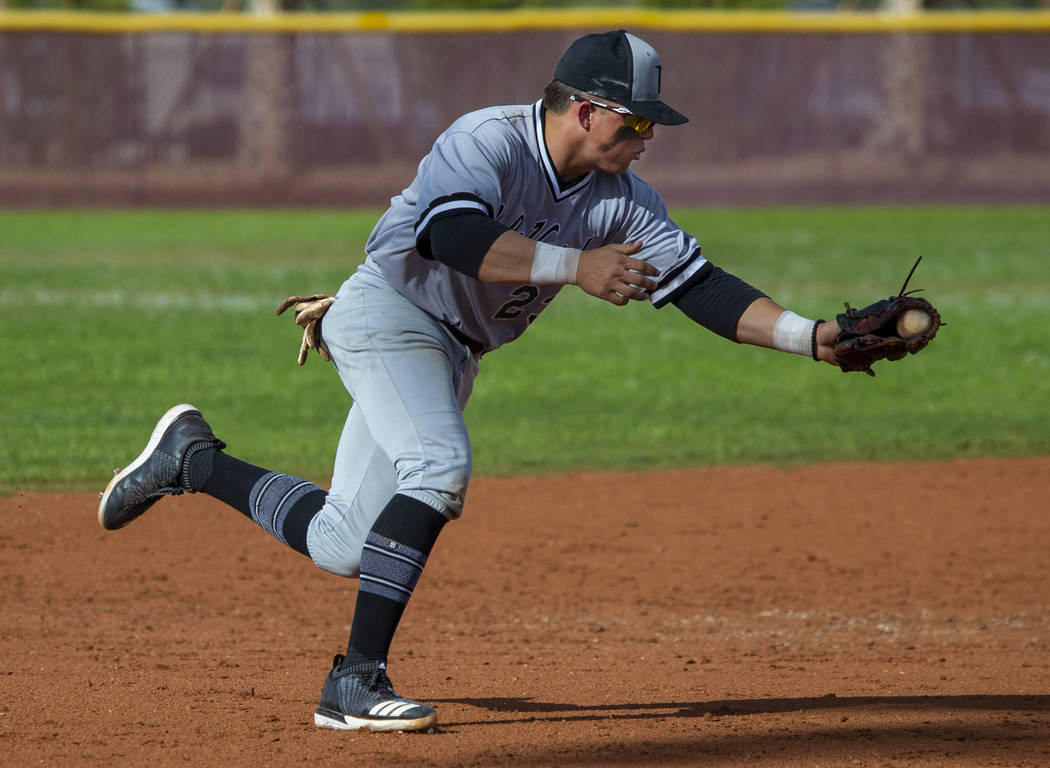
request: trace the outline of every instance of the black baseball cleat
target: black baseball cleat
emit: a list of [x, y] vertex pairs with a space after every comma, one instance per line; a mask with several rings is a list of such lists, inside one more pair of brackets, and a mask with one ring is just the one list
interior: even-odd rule
[[104, 529], [113, 530], [123, 527], [141, 515], [161, 497], [199, 490], [194, 484], [190, 471], [190, 458], [201, 449], [223, 449], [227, 445], [215, 436], [197, 408], [182, 403], [171, 408], [161, 417], [142, 453], [129, 465], [114, 476], [101, 496], [97, 518]]
[[400, 731], [416, 731], [429, 729], [436, 725], [437, 714], [434, 708], [400, 696], [395, 692], [387, 675], [385, 663], [376, 661], [349, 666], [343, 666], [344, 657], [336, 654], [331, 672], [326, 677], [314, 720], [317, 727], [341, 730]]

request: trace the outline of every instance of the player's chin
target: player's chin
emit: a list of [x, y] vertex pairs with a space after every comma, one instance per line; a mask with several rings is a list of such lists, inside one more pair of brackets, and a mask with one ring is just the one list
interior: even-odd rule
[[643, 147], [633, 151], [629, 151], [623, 162], [624, 168], [625, 171], [629, 167], [631, 163], [641, 160], [643, 154], [645, 150], [643, 145]]
[[608, 172], [618, 175], [626, 172], [633, 161], [640, 159], [641, 152], [630, 153], [624, 157], [618, 159], [607, 168]]

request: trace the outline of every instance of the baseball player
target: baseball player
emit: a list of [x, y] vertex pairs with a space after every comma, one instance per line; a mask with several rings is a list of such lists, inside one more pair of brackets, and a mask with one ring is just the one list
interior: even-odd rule
[[519, 337], [567, 283], [616, 306], [644, 300], [659, 308], [671, 304], [708, 329], [733, 341], [778, 349], [834, 363], [835, 324], [802, 318], [705, 259], [696, 240], [673, 223], [660, 196], [628, 168], [643, 155], [658, 126], [682, 125], [688, 119], [660, 100], [661, 66], [656, 50], [637, 36], [621, 30], [576, 39], [561, 58], [541, 100], [533, 104], [491, 107], [462, 116], [438, 137], [411, 184], [393, 200], [366, 243], [367, 258], [334, 297], [314, 296], [298, 304], [297, 322], [306, 327], [300, 363], [309, 347], [330, 359], [353, 400], [337, 450], [330, 491], [296, 477], [255, 466], [230, 455], [196, 408], [178, 404], [162, 416], [142, 453], [108, 484], [97, 513], [104, 529], [117, 529], [131, 522], [163, 496], [201, 491], [242, 512], [274, 537], [331, 573], [360, 579], [347, 651], [336, 656], [322, 688], [314, 724], [334, 729], [425, 730], [437, 723], [435, 709], [394, 692], [385, 664], [395, 631], [443, 526], [461, 515], [471, 473], [471, 447], [462, 413], [483, 356]]

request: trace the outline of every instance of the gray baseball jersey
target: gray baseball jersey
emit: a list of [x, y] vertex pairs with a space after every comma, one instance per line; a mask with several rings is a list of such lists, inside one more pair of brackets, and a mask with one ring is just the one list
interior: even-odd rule
[[706, 263], [695, 240], [672, 221], [658, 192], [629, 171], [618, 176], [595, 170], [565, 185], [558, 179], [546, 147], [541, 102], [530, 105], [492, 107], [472, 112], [458, 119], [437, 139], [431, 152], [423, 159], [411, 185], [395, 198], [373, 231], [365, 248], [369, 258], [377, 265], [390, 285], [423, 310], [492, 350], [518, 337], [562, 288], [556, 285], [516, 285], [483, 283], [419, 253], [416, 240], [436, 217], [468, 211], [483, 212], [526, 237], [556, 245], [587, 250], [609, 244], [643, 241], [643, 249], [635, 256], [651, 263], [662, 272], [650, 300], [658, 308], [672, 298]]
[[310, 524], [306, 543], [318, 566], [343, 575], [357, 574], [364, 539], [384, 505], [396, 493], [414, 498], [453, 519], [461, 514], [472, 467], [471, 443], [462, 413], [479, 369], [474, 347], [448, 333], [448, 325], [490, 351], [518, 337], [562, 288], [557, 285], [483, 283], [429, 257], [424, 234], [437, 216], [480, 211], [528, 237], [556, 245], [585, 249], [605, 244], [643, 241], [639, 256], [662, 271], [650, 300], [656, 307], [669, 302], [705, 265], [695, 240], [674, 224], [656, 191], [629, 172], [617, 176], [595, 171], [566, 185], [559, 182], [546, 149], [540, 104], [484, 109], [462, 117], [438, 138], [411, 185], [393, 201], [368, 240], [366, 262], [344, 283], [323, 321], [324, 342], [353, 402], [336, 455], [331, 488], [322, 510]]

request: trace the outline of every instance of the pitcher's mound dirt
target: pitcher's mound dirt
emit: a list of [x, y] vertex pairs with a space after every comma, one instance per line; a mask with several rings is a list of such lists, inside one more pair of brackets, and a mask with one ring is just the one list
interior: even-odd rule
[[628, 475], [605, 474], [475, 480], [464, 518], [446, 528], [405, 617], [390, 662], [398, 691], [438, 706], [440, 725], [435, 734], [350, 734], [314, 729], [311, 715], [332, 655], [344, 649], [357, 583], [325, 574], [220, 503], [198, 495], [166, 499], [128, 529], [107, 533], [97, 527], [95, 495], [20, 494], [0, 500], [0, 571], [3, 583], [0, 674], [0, 762], [5, 766], [53, 765], [642, 766], [1050, 766], [1050, 457], [919, 464], [730, 468]]

